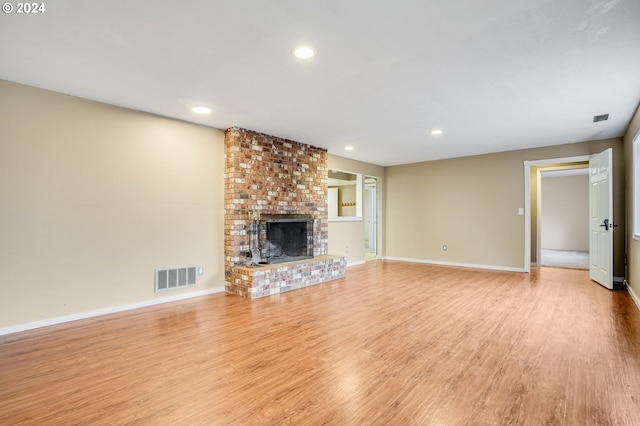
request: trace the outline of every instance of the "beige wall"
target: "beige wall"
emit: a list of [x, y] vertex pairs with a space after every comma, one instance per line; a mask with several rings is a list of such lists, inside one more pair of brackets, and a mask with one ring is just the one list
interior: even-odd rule
[[[388, 167], [385, 171], [385, 257], [517, 269], [524, 269], [524, 216], [518, 216], [518, 208], [524, 207], [524, 161], [541, 160], [586, 155], [602, 151], [609, 147], [613, 147], [614, 220], [619, 223], [624, 223], [624, 164], [621, 138], [541, 148]], [[614, 272], [616, 276], [624, 276], [624, 230], [614, 235]], [[446, 243], [448, 251], [441, 249]]]
[[[365, 220], [350, 220], [346, 221], [329, 219], [329, 254], [338, 255], [346, 255], [348, 264], [360, 263], [365, 261]], [[380, 178], [379, 182], [383, 181], [385, 170], [383, 167], [370, 164], [333, 155], [328, 155], [328, 167], [333, 170], [346, 171]], [[379, 239], [378, 237], [379, 247], [382, 247], [383, 242], [382, 223], [382, 203], [380, 202], [380, 207], [378, 213]], [[378, 200], [382, 201], [383, 184], [381, 182], [378, 189], [379, 195]], [[362, 200], [364, 200], [364, 194], [362, 194]], [[364, 184], [361, 190], [364, 191]]]
[[[638, 297], [640, 297], [640, 241], [634, 239], [632, 227], [633, 222], [633, 195], [636, 183], [633, 180], [633, 173], [632, 160], [633, 156], [632, 143], [635, 136], [640, 130], [640, 106], [634, 116], [624, 136], [624, 145], [627, 185], [626, 189], [627, 193], [627, 231], [626, 235], [627, 241], [627, 280], [636, 298], [636, 302], [639, 302]], [[640, 217], [639, 212], [635, 212], [636, 218]]]
[[338, 187], [338, 206], [339, 216], [346, 217], [353, 217], [357, 215], [357, 208], [356, 204], [357, 198], [357, 185], [347, 185]]
[[346, 256], [348, 264], [360, 263], [365, 260], [364, 235], [364, 231], [363, 222], [354, 220], [344, 221], [333, 221], [329, 220], [329, 235], [328, 254], [335, 255]]
[[587, 173], [575, 176], [551, 177], [542, 177], [541, 228], [541, 248], [557, 250], [589, 251], [589, 175]]
[[[7, 82], [0, 81], [0, 236], [0, 262], [2, 269], [0, 308], [0, 327], [48, 319], [224, 286], [223, 257], [223, 135], [221, 131]], [[192, 265], [203, 266], [204, 272], [195, 288], [154, 294], [154, 269]]]

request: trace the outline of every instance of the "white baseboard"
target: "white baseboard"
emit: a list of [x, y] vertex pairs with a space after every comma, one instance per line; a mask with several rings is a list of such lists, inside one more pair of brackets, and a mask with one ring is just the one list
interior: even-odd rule
[[347, 267], [355, 266], [360, 265], [366, 264], [366, 261], [364, 260], [360, 261], [357, 261], [349, 263], [346, 264]]
[[628, 291], [639, 310], [640, 310], [640, 299], [633, 289], [626, 280], [624, 280], [624, 284], [626, 285]]
[[451, 266], [469, 268], [482, 269], [503, 271], [514, 272], [528, 272], [523, 268], [517, 268], [500, 266], [459, 263], [455, 262], [436, 261], [420, 259], [403, 258], [395, 257], [384, 257], [385, 260], [390, 260], [407, 262], [429, 264], [434, 265], [447, 266]]
[[224, 287], [217, 287], [200, 291], [178, 294], [178, 295], [117, 306], [53, 318], [27, 323], [4, 327], [0, 328], [0, 336], [43, 327], [79, 320], [131, 310], [150, 306], [173, 302], [217, 293], [224, 292], [225, 288]]

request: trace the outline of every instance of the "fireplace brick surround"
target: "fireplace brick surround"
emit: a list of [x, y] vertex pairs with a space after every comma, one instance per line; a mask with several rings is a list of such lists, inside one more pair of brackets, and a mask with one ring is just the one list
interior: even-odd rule
[[[343, 277], [346, 269], [346, 257], [328, 255], [327, 153], [324, 149], [236, 127], [225, 130], [225, 203], [224, 226], [225, 287], [227, 293], [254, 299]], [[314, 221], [314, 259], [249, 268], [244, 266], [249, 248], [249, 214], [253, 210], [265, 215], [284, 214], [309, 215]]]

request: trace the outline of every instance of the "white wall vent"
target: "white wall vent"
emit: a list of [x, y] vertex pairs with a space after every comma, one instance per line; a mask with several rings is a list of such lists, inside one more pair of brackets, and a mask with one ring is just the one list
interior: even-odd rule
[[155, 291], [158, 292], [193, 286], [196, 286], [197, 269], [196, 265], [191, 267], [182, 267], [170, 269], [157, 269], [155, 272]]

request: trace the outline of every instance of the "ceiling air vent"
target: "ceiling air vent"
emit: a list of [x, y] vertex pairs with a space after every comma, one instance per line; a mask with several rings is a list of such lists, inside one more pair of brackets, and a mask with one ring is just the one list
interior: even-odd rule
[[609, 116], [609, 114], [603, 114], [601, 115], [595, 115], [593, 118], [593, 122], [597, 122], [604, 121], [608, 120]]

